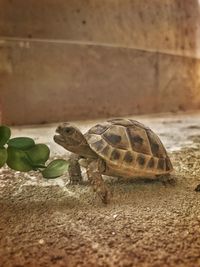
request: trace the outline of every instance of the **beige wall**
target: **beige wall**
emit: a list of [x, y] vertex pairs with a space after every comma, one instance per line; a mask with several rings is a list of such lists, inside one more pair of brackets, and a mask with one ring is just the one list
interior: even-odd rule
[[0, 0], [0, 35], [8, 37], [39, 38], [39, 39], [64, 40], [90, 42], [95, 44], [114, 45], [126, 47], [131, 47], [136, 49], [156, 51], [179, 54], [185, 53], [193, 55], [196, 48], [196, 28], [199, 22], [199, 9], [198, 0], [191, 0], [187, 1], [179, 0], [90, 0], [44, 0], [40, 1], [30, 0]]
[[198, 43], [199, 37], [199, 8], [198, 1], [166, 0], [108, 0], [56, 0], [45, 0], [41, 1], [29, 0], [0, 0], [0, 105], [3, 123], [14, 124], [23, 124], [49, 122], [61, 120], [80, 119], [99, 117], [116, 116], [131, 114], [184, 110], [200, 108], [200, 93], [199, 84], [200, 67]]

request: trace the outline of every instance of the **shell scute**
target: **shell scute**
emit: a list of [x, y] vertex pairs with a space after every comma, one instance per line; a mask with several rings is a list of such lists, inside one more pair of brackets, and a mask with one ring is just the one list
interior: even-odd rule
[[109, 154], [110, 149], [108, 145], [106, 145], [103, 149], [102, 151], [101, 149], [101, 154], [104, 156], [108, 156]]
[[165, 158], [159, 158], [157, 168], [161, 170], [165, 170], [165, 161], [166, 163]]
[[137, 160], [136, 160], [138, 164], [142, 167], [145, 165], [146, 161], [145, 156], [142, 154], [138, 154]]
[[147, 168], [149, 169], [153, 169], [155, 165], [155, 161], [153, 157], [151, 157], [147, 164]]
[[149, 127], [148, 127], [140, 122], [139, 122], [135, 120], [129, 119], [129, 120], [132, 124], [132, 125], [140, 127], [144, 129], [149, 129]]
[[133, 125], [133, 123], [129, 120], [127, 119], [115, 118], [117, 119], [111, 119], [107, 121], [112, 124], [117, 125], [126, 126], [124, 127], [129, 126]]
[[162, 155], [166, 155], [166, 151], [163, 145], [158, 137], [149, 129], [146, 131], [149, 141], [149, 142], [153, 156], [156, 157], [160, 158], [164, 156]]
[[129, 139], [131, 144], [132, 150], [138, 152], [138, 153], [149, 154], [147, 155], [151, 154], [151, 149], [149, 143], [149, 141], [147, 137], [146, 132], [144, 129], [137, 126], [133, 127], [127, 127], [127, 131]]
[[111, 154], [110, 159], [113, 160], [119, 160], [121, 156], [120, 152], [116, 149], [114, 149]]
[[123, 149], [125, 150], [129, 149], [129, 143], [128, 138], [126, 132], [126, 128], [122, 126], [114, 125], [113, 125], [102, 134], [102, 138], [112, 146], [119, 149]]
[[121, 141], [122, 137], [119, 135], [112, 133], [105, 133], [104, 135], [104, 139], [106, 139], [110, 144], [115, 145], [119, 144]]
[[96, 125], [89, 130], [88, 133], [91, 134], [96, 134], [101, 135], [102, 134], [108, 129], [109, 125], [105, 124], [106, 125], [102, 124], [98, 124]]
[[92, 148], [99, 152], [100, 151], [105, 147], [105, 142], [102, 140], [98, 140], [100, 141], [96, 141], [96, 142], [92, 144]]
[[166, 171], [168, 171], [172, 169], [173, 169], [173, 167], [169, 158], [167, 156], [166, 161]]
[[123, 161], [129, 164], [133, 162], [134, 160], [133, 153], [132, 153], [129, 151], [127, 151], [124, 156]]

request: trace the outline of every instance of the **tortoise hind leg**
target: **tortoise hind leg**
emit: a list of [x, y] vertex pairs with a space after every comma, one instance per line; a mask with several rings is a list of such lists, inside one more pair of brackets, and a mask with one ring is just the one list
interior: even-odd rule
[[88, 164], [87, 171], [88, 178], [93, 188], [93, 189], [98, 195], [101, 199], [104, 204], [108, 204], [110, 197], [110, 192], [108, 188], [106, 186], [102, 177], [100, 167], [101, 167], [99, 163], [100, 163], [99, 160], [94, 160]]
[[83, 179], [82, 178], [80, 165], [78, 161], [79, 160], [79, 156], [75, 154], [72, 153], [70, 156], [69, 163], [69, 167], [68, 171], [70, 180], [70, 184], [77, 184], [81, 183]]
[[174, 186], [175, 186], [177, 182], [174, 176], [173, 176], [169, 174], [165, 174], [163, 175], [156, 175], [156, 176], [158, 180], [159, 181], [165, 186], [169, 185]]

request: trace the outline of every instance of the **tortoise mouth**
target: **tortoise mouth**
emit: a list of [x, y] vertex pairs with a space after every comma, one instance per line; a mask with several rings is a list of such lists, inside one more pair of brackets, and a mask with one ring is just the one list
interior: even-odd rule
[[54, 135], [54, 141], [57, 143], [64, 142], [65, 140], [63, 134], [62, 128], [60, 126], [58, 127], [57, 128], [55, 131], [57, 134]]
[[66, 144], [74, 141], [73, 138], [69, 137], [71, 136], [66, 136], [62, 129], [59, 127], [58, 127], [55, 132], [58, 134], [55, 134], [53, 138], [55, 142], [59, 144], [60, 145]]
[[59, 143], [64, 143], [65, 141], [65, 139], [62, 133], [62, 131], [60, 127], [58, 127], [55, 132], [58, 134], [55, 134], [53, 138], [56, 143], [61, 144]]
[[58, 134], [56, 135], [54, 135], [54, 141], [57, 143], [63, 143], [65, 141], [62, 135]]

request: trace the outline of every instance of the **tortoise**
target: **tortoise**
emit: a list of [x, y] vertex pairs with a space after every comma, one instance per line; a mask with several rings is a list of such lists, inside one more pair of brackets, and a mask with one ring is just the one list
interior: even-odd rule
[[167, 177], [173, 169], [173, 166], [163, 145], [159, 138], [150, 128], [135, 120], [118, 118], [114, 119], [111, 119], [103, 123], [99, 123], [91, 128], [83, 135], [80, 130], [69, 123], [64, 123], [58, 126], [54, 137], [54, 141], [72, 153], [69, 162], [70, 162], [69, 173], [71, 183], [78, 183], [82, 181], [80, 165], [86, 168], [88, 178], [94, 190], [100, 197], [103, 203], [108, 203], [110, 196], [110, 192], [106, 186], [102, 177], [102, 175], [112, 176], [125, 178], [142, 177], [155, 179], [161, 176]]

